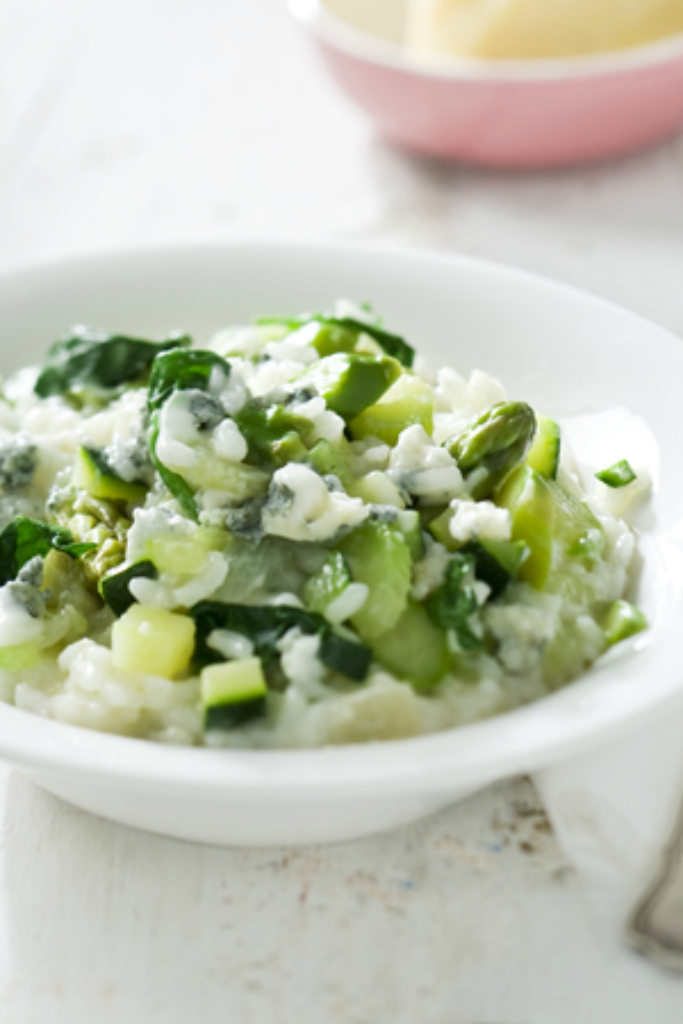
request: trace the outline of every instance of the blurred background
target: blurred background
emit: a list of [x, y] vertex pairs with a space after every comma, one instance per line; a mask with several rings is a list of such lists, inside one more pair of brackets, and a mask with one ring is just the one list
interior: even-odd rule
[[678, 331], [683, 329], [683, 138], [675, 139], [641, 155], [589, 168], [525, 173], [473, 169], [408, 155], [383, 144], [369, 121], [351, 105], [325, 73], [308, 39], [289, 15], [285, 0], [3, 0], [0, 10], [0, 268], [97, 248], [242, 235], [320, 235], [454, 250], [505, 261], [556, 276], [621, 301]]

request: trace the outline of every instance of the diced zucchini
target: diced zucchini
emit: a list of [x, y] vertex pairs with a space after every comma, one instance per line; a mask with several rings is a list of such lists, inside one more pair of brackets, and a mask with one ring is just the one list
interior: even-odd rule
[[519, 569], [518, 578], [540, 590], [544, 588], [551, 568], [556, 506], [550, 484], [539, 474], [528, 465], [516, 467], [494, 494], [496, 504], [510, 511], [512, 523], [512, 540], [525, 542], [530, 553]]
[[411, 557], [414, 562], [419, 561], [424, 555], [425, 547], [420, 516], [418, 512], [414, 510], [403, 510], [398, 513], [396, 521], [396, 525], [403, 535], [409, 550]]
[[561, 444], [561, 434], [559, 425], [554, 420], [536, 413], [537, 431], [526, 461], [528, 465], [546, 479], [555, 480], [557, 476], [559, 468]]
[[434, 401], [432, 388], [418, 377], [405, 373], [385, 393], [378, 402], [370, 406], [349, 423], [349, 429], [355, 438], [375, 437], [392, 446], [397, 444], [400, 433], [409, 426], [419, 423], [430, 436], [433, 430]]
[[297, 388], [311, 387], [324, 398], [329, 409], [348, 421], [360, 415], [363, 410], [377, 401], [402, 373], [402, 368], [396, 360], [386, 356], [375, 357], [348, 353], [338, 353], [322, 359], [310, 366], [294, 383]]
[[190, 467], [183, 467], [181, 475], [194, 490], [207, 489], [226, 492], [233, 498], [240, 501], [266, 494], [271, 476], [267, 472], [255, 466], [242, 463], [231, 462], [216, 455], [207, 447], [197, 446], [196, 450], [198, 458], [196, 464]]
[[200, 679], [201, 697], [205, 720], [206, 730], [232, 728], [265, 712], [267, 687], [260, 659], [255, 657], [245, 659], [208, 666], [202, 670]]
[[355, 682], [363, 682], [366, 678], [372, 658], [372, 652], [370, 648], [354, 641], [348, 640], [329, 630], [321, 634], [318, 658], [325, 666]]
[[335, 551], [328, 554], [326, 559], [319, 571], [308, 580], [304, 589], [304, 601], [310, 610], [323, 614], [330, 603], [341, 595], [351, 581], [351, 575], [343, 556], [340, 552]]
[[455, 512], [448, 506], [443, 512], [431, 520], [428, 526], [428, 530], [437, 541], [445, 546], [450, 551], [456, 551], [462, 546], [461, 543], [455, 540], [450, 531], [450, 522]]
[[648, 628], [648, 623], [644, 614], [629, 602], [624, 600], [617, 600], [610, 604], [606, 611], [602, 620], [602, 627], [607, 645], [612, 646], [643, 631]]
[[134, 604], [112, 626], [112, 654], [114, 666], [120, 669], [172, 679], [187, 670], [194, 650], [195, 624], [192, 618], [163, 609]]
[[166, 572], [176, 575], [193, 575], [202, 571], [206, 564], [208, 552], [223, 550], [231, 544], [231, 538], [227, 532], [216, 528], [200, 527], [190, 535], [162, 534], [147, 541], [145, 551], [147, 558], [161, 572]]
[[368, 597], [361, 609], [350, 619], [352, 623], [365, 642], [371, 643], [394, 626], [406, 607], [411, 581], [412, 562], [409, 548], [401, 531], [394, 525], [371, 520], [365, 523], [350, 534], [339, 544], [339, 548], [347, 560], [353, 580], [367, 584], [369, 591]]
[[[358, 333], [336, 324], [317, 323], [318, 330], [309, 342], [315, 347], [321, 357], [326, 357], [340, 352], [347, 353], [354, 351], [358, 340]], [[313, 325], [308, 324], [305, 329]]]
[[600, 557], [604, 548], [604, 533], [599, 521], [585, 503], [567, 491], [556, 482], [548, 482], [556, 508], [554, 530], [557, 539], [562, 545], [568, 555], [593, 559]]
[[11, 672], [17, 671], [31, 667], [39, 660], [40, 656], [38, 649], [33, 645], [29, 643], [0, 648], [0, 669], [6, 670]]
[[343, 437], [340, 443], [332, 443], [324, 439], [319, 440], [311, 449], [308, 455], [311, 463], [317, 472], [322, 476], [332, 475], [337, 477], [346, 491], [355, 479], [350, 470], [348, 460], [350, 456], [348, 441]]
[[399, 490], [386, 474], [380, 471], [373, 471], [349, 483], [347, 490], [351, 496], [360, 498], [368, 504], [389, 505], [399, 509], [405, 509], [405, 503]]
[[140, 503], [144, 500], [148, 490], [146, 484], [139, 482], [128, 482], [116, 475], [100, 451], [94, 448], [81, 447], [74, 466], [72, 480], [75, 487], [84, 490], [95, 498]]
[[409, 600], [407, 606], [393, 628], [377, 639], [373, 645], [375, 659], [396, 677], [408, 681], [417, 691], [428, 691], [440, 682], [449, 670], [450, 660], [446, 634], [432, 623], [425, 609], [413, 600]]

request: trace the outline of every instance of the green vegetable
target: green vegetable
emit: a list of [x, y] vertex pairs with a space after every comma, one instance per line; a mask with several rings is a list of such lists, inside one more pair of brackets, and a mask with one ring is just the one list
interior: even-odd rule
[[463, 474], [467, 489], [475, 500], [487, 499], [513, 469], [524, 461], [534, 438], [536, 427], [536, 419], [533, 411], [527, 404], [520, 402], [503, 402], [491, 407], [462, 431], [445, 442], [445, 446], [456, 461]]
[[257, 401], [250, 401], [235, 415], [234, 420], [249, 446], [249, 459], [253, 462], [259, 463], [263, 462], [281, 466], [291, 461], [302, 461], [308, 457], [308, 450], [301, 438], [301, 434], [307, 434], [313, 428], [310, 421], [291, 412], [283, 405], [273, 405], [265, 407]]
[[559, 425], [553, 420], [536, 413], [537, 432], [526, 459], [527, 464], [545, 478], [555, 480], [558, 474], [561, 448], [561, 434]]
[[446, 633], [434, 624], [425, 608], [413, 600], [409, 600], [407, 606], [395, 626], [378, 638], [373, 647], [375, 658], [389, 671], [401, 679], [407, 680], [417, 691], [428, 691], [438, 684], [449, 671], [451, 659], [449, 652]]
[[202, 671], [200, 684], [202, 705], [204, 709], [204, 723], [207, 730], [232, 728], [263, 714], [266, 708], [267, 683], [264, 677], [260, 660], [256, 657], [208, 666]]
[[298, 318], [265, 317], [257, 319], [258, 324], [282, 323], [293, 331], [316, 322], [320, 329], [311, 342], [319, 350], [321, 355], [328, 355], [338, 352], [349, 352], [356, 344], [361, 334], [366, 334], [375, 341], [386, 355], [390, 356], [409, 369], [413, 366], [415, 351], [402, 337], [387, 331], [375, 324], [370, 324], [351, 318], [337, 318], [321, 314], [308, 314]]
[[644, 614], [637, 608], [627, 601], [623, 600], [617, 600], [610, 604], [606, 611], [602, 620], [602, 627], [607, 645], [612, 646], [647, 629], [648, 623]]
[[19, 515], [0, 532], [0, 586], [15, 579], [20, 570], [32, 559], [37, 556], [44, 557], [52, 550], [62, 551], [75, 559], [96, 548], [97, 544], [87, 543], [74, 543], [72, 534], [65, 528]]
[[385, 356], [373, 356], [339, 353], [324, 358], [314, 363], [292, 383], [297, 390], [310, 388], [325, 399], [328, 408], [348, 421], [355, 418], [366, 408], [376, 402], [398, 378], [402, 371], [399, 363], [393, 359]]
[[351, 576], [345, 560], [340, 552], [330, 552], [327, 556], [325, 561], [317, 573], [309, 578], [304, 588], [304, 599], [307, 606], [311, 611], [323, 614], [328, 605], [342, 594], [351, 581]]
[[123, 335], [113, 335], [103, 331], [77, 325], [68, 336], [55, 342], [50, 348], [35, 385], [34, 391], [42, 398], [90, 389], [112, 389], [141, 377], [149, 368], [159, 353], [190, 345], [192, 340], [186, 335], [171, 335], [164, 341], [156, 342], [134, 338]]
[[96, 498], [141, 503], [144, 499], [149, 489], [143, 481], [124, 481], [112, 468], [101, 449], [81, 447], [75, 463], [72, 479], [74, 486], [87, 492]]
[[495, 500], [498, 505], [510, 511], [512, 523], [512, 540], [524, 542], [529, 550], [528, 557], [521, 563], [517, 577], [540, 590], [544, 588], [548, 579], [552, 563], [553, 535], [556, 513], [553, 486], [528, 465], [517, 466], [495, 493]]
[[638, 478], [628, 461], [624, 459], [619, 461], [610, 467], [602, 471], [595, 474], [596, 478], [608, 486], [615, 489], [627, 486]]
[[430, 594], [425, 604], [429, 616], [435, 626], [444, 631], [453, 630], [460, 646], [466, 650], [476, 650], [482, 648], [482, 639], [473, 631], [470, 621], [471, 616], [477, 613], [480, 606], [472, 586], [474, 580], [476, 564], [473, 556], [456, 553], [448, 563], [443, 584]]
[[432, 388], [418, 377], [404, 373], [376, 403], [368, 407], [357, 417], [349, 423], [349, 429], [353, 437], [361, 439], [370, 436], [376, 437], [391, 446], [395, 446], [402, 431], [411, 425], [418, 424], [430, 435], [433, 431], [434, 396]]
[[341, 444], [334, 444], [324, 439], [319, 440], [311, 449], [308, 455], [313, 468], [322, 476], [335, 475], [343, 486], [347, 491], [354, 479], [349, 466], [350, 450], [348, 443], [345, 438], [341, 438]]
[[593, 560], [601, 556], [604, 550], [604, 534], [601, 524], [585, 503], [573, 495], [555, 482], [547, 481], [555, 503], [554, 534], [564, 547], [567, 554], [573, 557], [581, 557]]
[[351, 619], [352, 624], [365, 642], [373, 643], [395, 625], [406, 607], [411, 583], [412, 561], [409, 548], [401, 531], [396, 525], [370, 520], [354, 530], [337, 545], [348, 563], [354, 581], [365, 583], [369, 589], [368, 597], [363, 605]]
[[491, 597], [495, 598], [506, 589], [510, 582], [518, 577], [522, 566], [531, 552], [524, 541], [497, 541], [483, 540], [468, 542], [461, 550], [463, 555], [471, 555], [474, 560], [476, 578], [486, 583], [491, 589]]
[[150, 561], [141, 561], [129, 566], [109, 573], [99, 580], [98, 588], [100, 595], [118, 617], [122, 616], [136, 600], [130, 592], [129, 585], [132, 580], [138, 578], [147, 578], [154, 579], [158, 578], [158, 572], [154, 564]]
[[372, 654], [368, 648], [334, 634], [331, 626], [321, 615], [291, 606], [281, 605], [251, 606], [210, 601], [203, 601], [191, 608], [189, 614], [196, 622], [196, 642], [194, 661], [200, 667], [219, 661], [221, 657], [208, 646], [207, 639], [214, 630], [225, 629], [243, 634], [254, 644], [255, 651], [266, 668], [278, 658], [277, 643], [290, 629], [297, 627], [304, 633], [320, 635], [319, 658], [325, 665], [357, 682], [362, 682], [366, 677]]
[[424, 554], [424, 539], [422, 533], [422, 526], [419, 512], [412, 510], [399, 510], [396, 520], [396, 525], [401, 532], [407, 545], [411, 558], [415, 562], [421, 559]]
[[152, 459], [163, 482], [186, 514], [196, 521], [198, 517], [193, 488], [182, 476], [166, 467], [157, 457], [156, 448], [159, 432], [159, 418], [162, 407], [176, 391], [194, 390], [207, 391], [214, 371], [221, 372], [227, 380], [230, 373], [230, 363], [213, 351], [176, 349], [158, 356], [153, 363], [148, 390], [147, 407], [150, 418], [149, 446]]

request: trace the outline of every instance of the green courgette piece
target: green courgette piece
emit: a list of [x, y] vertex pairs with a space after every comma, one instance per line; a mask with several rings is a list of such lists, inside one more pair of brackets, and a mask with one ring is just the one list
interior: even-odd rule
[[304, 600], [307, 606], [311, 611], [322, 614], [333, 601], [340, 596], [352, 581], [350, 572], [342, 554], [338, 552], [329, 552], [325, 561], [317, 573], [309, 578], [304, 588]]
[[200, 688], [206, 730], [234, 728], [255, 717], [262, 715], [266, 708], [267, 685], [259, 657], [251, 658], [208, 666], [201, 671]]
[[100, 595], [118, 617], [122, 616], [136, 600], [130, 592], [129, 585], [132, 580], [138, 578], [156, 579], [159, 573], [152, 561], [144, 560], [114, 571], [101, 578], [98, 585]]
[[418, 377], [405, 373], [389, 389], [379, 401], [365, 409], [361, 414], [349, 422], [349, 430], [354, 438], [376, 437], [391, 446], [395, 446], [402, 431], [408, 427], [417, 424], [423, 427], [426, 432], [431, 435], [433, 431], [434, 397], [432, 388]]
[[379, 638], [373, 646], [375, 659], [397, 678], [408, 681], [419, 692], [426, 692], [434, 688], [449, 671], [450, 659], [446, 633], [434, 624], [424, 607], [411, 599], [394, 627]]
[[536, 417], [537, 425], [537, 432], [526, 459], [527, 464], [546, 479], [555, 480], [558, 474], [561, 449], [561, 433], [559, 425], [555, 421], [537, 413]]
[[419, 561], [424, 556], [425, 546], [420, 515], [416, 510], [399, 510], [396, 519], [396, 525], [401, 532], [404, 538], [413, 562]]
[[367, 585], [369, 592], [365, 603], [351, 619], [351, 623], [365, 642], [373, 644], [384, 633], [393, 628], [406, 607], [411, 583], [412, 561], [408, 546], [402, 532], [396, 524], [370, 520], [351, 532], [338, 546], [349, 566], [353, 580]]
[[401, 365], [395, 360], [386, 356], [369, 356], [350, 353], [338, 353], [315, 362], [299, 377], [291, 385], [298, 390], [311, 389], [325, 399], [327, 407], [347, 421], [352, 420], [381, 397], [402, 373]]
[[627, 460], [623, 459], [606, 469], [595, 474], [597, 479], [608, 486], [615, 489], [627, 486], [636, 480], [637, 476]]
[[342, 438], [339, 443], [334, 444], [324, 439], [317, 441], [308, 453], [308, 457], [313, 467], [319, 475], [324, 476], [332, 475], [337, 477], [346, 490], [355, 479], [349, 467], [350, 451], [349, 444], [346, 438]]
[[529, 550], [529, 554], [520, 567], [517, 577], [540, 591], [544, 588], [551, 568], [556, 506], [550, 483], [528, 465], [517, 466], [495, 493], [494, 498], [497, 505], [510, 511], [512, 524], [512, 540], [525, 542]]
[[75, 487], [85, 491], [94, 498], [139, 503], [143, 502], [148, 491], [147, 485], [142, 481], [125, 481], [115, 473], [101, 449], [86, 447], [81, 447], [74, 466], [72, 482]]
[[601, 624], [607, 646], [612, 646], [641, 632], [648, 628], [648, 622], [643, 612], [626, 600], [618, 600], [611, 603], [604, 613]]

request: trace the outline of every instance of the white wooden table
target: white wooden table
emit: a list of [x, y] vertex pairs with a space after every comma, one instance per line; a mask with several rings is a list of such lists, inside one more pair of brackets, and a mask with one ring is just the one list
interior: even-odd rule
[[[563, 858], [529, 782], [503, 784], [422, 825], [374, 840], [330, 849], [260, 852], [210, 850], [147, 836], [87, 816], [46, 795], [0, 764], [0, 1021], [4, 1024], [179, 1024], [193, 1019], [206, 1024], [333, 1024], [678, 1024], [683, 1018], [683, 981], [663, 974], [621, 949], [619, 937], [592, 920], [580, 884]], [[683, 333], [683, 139], [612, 166], [544, 174], [504, 174], [441, 165], [390, 150], [334, 89], [278, 0], [5, 0], [0, 7], [0, 269], [42, 258], [130, 244], [254, 235], [326, 236], [464, 251], [541, 271], [598, 291]]]

